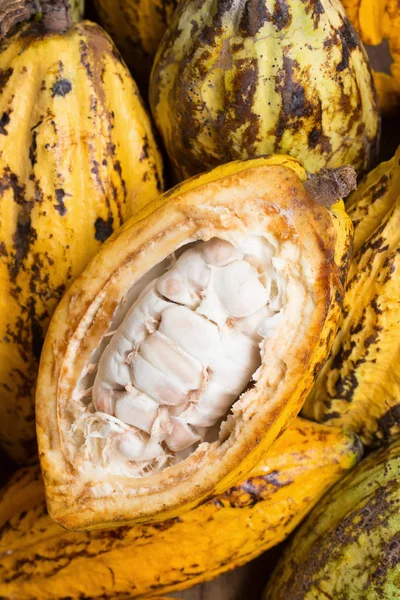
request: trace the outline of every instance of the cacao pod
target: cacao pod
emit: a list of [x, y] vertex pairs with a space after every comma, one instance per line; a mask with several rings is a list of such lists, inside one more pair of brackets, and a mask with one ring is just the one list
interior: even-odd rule
[[171, 20], [178, 0], [94, 0], [100, 22], [105, 29], [112, 37], [134, 76], [140, 88], [147, 92], [148, 84], [153, 61], [160, 42]]
[[46, 29], [45, 22], [22, 26], [13, 36], [3, 40], [0, 51], [0, 80], [2, 88], [0, 99], [0, 304], [0, 438], [6, 451], [17, 461], [24, 462], [35, 454], [34, 390], [42, 342], [50, 317], [65, 289], [95, 254], [104, 240], [126, 219], [157, 195], [162, 185], [162, 164], [149, 121], [134, 83], [107, 35], [96, 25], [89, 22], [76, 24], [62, 34]]
[[361, 447], [356, 437], [336, 429], [297, 419], [272, 447], [263, 461], [254, 468], [248, 479], [183, 516], [163, 523], [89, 532], [68, 532], [52, 521], [46, 512], [43, 484], [37, 467], [22, 468], [8, 486], [0, 499], [0, 596], [17, 600], [57, 600], [68, 597], [72, 600], [84, 597], [96, 598], [139, 597], [179, 590], [210, 579], [248, 561], [285, 538], [306, 515], [324, 492], [356, 463]]
[[366, 56], [358, 37], [338, 0], [287, 0], [278, 3], [272, 0], [220, 2], [216, 0], [181, 0], [162, 42], [154, 63], [150, 85], [150, 102], [153, 115], [178, 178], [182, 179], [222, 163], [268, 153], [289, 154], [297, 158], [309, 172], [314, 173], [327, 166], [335, 167], [350, 164], [359, 172], [366, 171], [375, 162], [379, 121], [374, 87]]
[[285, 552], [267, 586], [265, 600], [313, 600], [331, 598], [338, 600], [362, 600], [395, 599], [400, 596], [400, 486], [399, 482], [400, 468], [400, 440], [398, 437], [389, 448], [383, 448], [371, 455], [324, 496], [295, 535]]
[[399, 300], [400, 274], [400, 148], [391, 161], [382, 164], [367, 176], [347, 202], [347, 210], [355, 227], [354, 254], [349, 271], [340, 326], [328, 360], [323, 367], [310, 396], [305, 403], [303, 415], [357, 432], [366, 445], [375, 445], [388, 440], [400, 431], [400, 379], [398, 366], [400, 362], [400, 304]]
[[340, 202], [328, 209], [312, 199], [331, 201], [356, 181], [353, 169], [344, 169], [307, 181], [304, 169], [291, 157], [275, 156], [227, 164], [172, 189], [143, 209], [111, 238], [67, 292], [52, 319], [43, 350], [37, 389], [36, 413], [40, 455], [50, 515], [66, 528], [79, 529], [175, 517], [240, 480], [254, 467], [300, 409], [329, 350], [336, 331], [352, 232], [351, 224]]
[[384, 114], [399, 112], [400, 108], [400, 8], [398, 0], [341, 0], [351, 21], [360, 35], [369, 58], [381, 108]]

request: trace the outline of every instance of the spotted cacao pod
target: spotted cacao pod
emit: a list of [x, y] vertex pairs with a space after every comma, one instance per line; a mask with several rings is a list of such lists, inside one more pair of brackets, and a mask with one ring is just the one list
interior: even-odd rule
[[105, 29], [112, 37], [135, 78], [141, 90], [147, 93], [148, 84], [153, 61], [160, 42], [166, 30], [172, 19], [178, 0], [94, 0], [100, 22]]
[[400, 109], [400, 6], [397, 0], [341, 0], [351, 21], [360, 35], [369, 58], [379, 99], [380, 106], [385, 114], [399, 113]]
[[184, 0], [179, 4], [156, 57], [150, 84], [150, 101], [153, 115], [178, 178], [182, 179], [228, 161], [270, 153], [289, 154], [300, 160], [308, 172], [314, 173], [327, 166], [335, 167], [350, 164], [359, 172], [365, 171], [375, 162], [379, 124], [375, 91], [366, 56], [359, 39], [338, 0], [269, 0], [253, 1]]
[[82, 21], [61, 32], [56, 31], [45, 21], [22, 26], [11, 36], [2, 41], [0, 56], [0, 80], [2, 88], [0, 99], [0, 275], [0, 439], [7, 452], [22, 463], [36, 455], [34, 404], [35, 383], [42, 343], [51, 315], [66, 288], [95, 254], [104, 240], [125, 220], [158, 194], [162, 185], [161, 158], [154, 139], [149, 118], [144, 109], [135, 84], [118, 56], [110, 39], [96, 24]]
[[400, 147], [393, 159], [384, 163], [368, 175], [348, 201], [346, 206], [355, 228], [354, 254], [349, 271], [340, 326], [329, 358], [323, 368], [311, 393], [304, 406], [303, 414], [322, 422], [344, 427], [358, 433], [366, 445], [374, 445], [386, 442], [400, 432], [400, 379], [398, 366], [400, 362], [400, 304], [399, 300], [400, 274]]

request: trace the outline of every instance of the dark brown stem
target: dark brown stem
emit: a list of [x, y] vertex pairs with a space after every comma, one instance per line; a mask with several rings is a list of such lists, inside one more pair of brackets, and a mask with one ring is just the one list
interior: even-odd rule
[[357, 177], [356, 172], [352, 166], [345, 166], [338, 168], [325, 168], [315, 175], [311, 175], [304, 185], [313, 200], [328, 208], [346, 196], [357, 187]]
[[23, 21], [27, 21], [36, 13], [38, 9], [36, 0], [0, 0], [0, 37], [3, 38], [9, 33], [14, 26]]
[[71, 26], [72, 22], [68, 0], [40, 0], [40, 4], [43, 17], [42, 21], [47, 31], [58, 33], [64, 32], [66, 30]]

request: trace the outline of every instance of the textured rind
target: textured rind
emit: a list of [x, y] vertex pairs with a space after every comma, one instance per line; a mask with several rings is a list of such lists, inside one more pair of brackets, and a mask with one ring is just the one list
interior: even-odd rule
[[381, 108], [384, 114], [398, 113], [400, 109], [400, 8], [398, 0], [341, 0], [351, 21], [359, 33], [369, 58]]
[[340, 326], [328, 360], [323, 367], [310, 396], [304, 405], [303, 414], [307, 417], [355, 431], [367, 445], [376, 445], [387, 441], [400, 432], [400, 302], [399, 298], [400, 278], [400, 148], [391, 161], [382, 164], [363, 181], [356, 192], [348, 198], [347, 209], [355, 227], [354, 254], [349, 271]]
[[62, 35], [43, 33], [40, 23], [25, 27], [2, 43], [0, 57], [0, 196], [0, 436], [4, 449], [17, 461], [24, 462], [35, 455], [34, 389], [43, 339], [50, 317], [66, 288], [95, 254], [104, 240], [125, 220], [157, 195], [162, 187], [162, 164], [149, 121], [134, 83], [107, 35], [97, 26], [88, 22], [81, 22]]
[[268, 153], [289, 154], [300, 160], [308, 172], [314, 173], [327, 166], [336, 167], [351, 164], [360, 174], [375, 165], [379, 122], [375, 91], [366, 56], [358, 37], [338, 0], [272, 0], [252, 1], [182, 0], [160, 45], [152, 71], [150, 86], [150, 102], [153, 115], [178, 178], [182, 179], [222, 163]]
[[65, 531], [46, 514], [43, 484], [36, 467], [19, 470], [0, 500], [0, 596], [20, 600], [56, 600], [67, 597], [73, 600], [83, 597], [122, 598], [129, 590], [132, 597], [179, 590], [212, 578], [248, 561], [285, 538], [311, 509], [325, 491], [356, 463], [361, 447], [355, 435], [297, 418], [291, 426], [272, 447], [261, 463], [255, 467], [248, 479], [185, 515], [156, 525], [142, 525], [111, 530], [74, 533]]
[[153, 61], [160, 42], [168, 26], [171, 22], [174, 11], [177, 5], [177, 0], [94, 0], [100, 22], [107, 32], [111, 35], [135, 78], [140, 88], [147, 93], [148, 84]]
[[[215, 494], [221, 493], [241, 479], [262, 459], [274, 441], [299, 411], [327, 355], [337, 329], [343, 290], [342, 285], [352, 237], [352, 226], [340, 202], [329, 211], [311, 200], [301, 182], [307, 177], [303, 168], [291, 157], [273, 156], [228, 164], [190, 180], [166, 193], [125, 224], [107, 243], [63, 298], [51, 323], [42, 355], [37, 396], [37, 429], [42, 470], [44, 474], [49, 511], [53, 518], [67, 528], [80, 529], [176, 517]], [[264, 214], [273, 220], [273, 234], [286, 237], [290, 232], [286, 218], [292, 219], [297, 243], [303, 244], [303, 250], [315, 275], [312, 291], [315, 305], [308, 329], [299, 336], [273, 371], [262, 368], [256, 385], [246, 392], [241, 411], [236, 414], [233, 431], [222, 444], [209, 444], [181, 463], [158, 474], [140, 478], [120, 477], [97, 471], [94, 479], [84, 479], [67, 460], [63, 444], [64, 432], [71, 426], [66, 417], [76, 379], [107, 329], [116, 306], [136, 279], [189, 239], [207, 239], [227, 230], [246, 230], [246, 219], [260, 217]]]
[[336, 600], [360, 600], [397, 599], [400, 595], [400, 440], [398, 437], [391, 446], [383, 448], [371, 455], [323, 497], [298, 531], [286, 550], [269, 582], [263, 600], [325, 600], [329, 598]]

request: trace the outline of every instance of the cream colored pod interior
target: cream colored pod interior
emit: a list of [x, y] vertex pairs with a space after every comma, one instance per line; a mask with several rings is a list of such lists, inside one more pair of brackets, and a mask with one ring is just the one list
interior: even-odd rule
[[115, 234], [65, 295], [53, 318], [42, 355], [37, 395], [37, 421], [40, 455], [50, 515], [62, 525], [75, 529], [165, 519], [182, 513], [246, 475], [298, 412], [327, 354], [336, 330], [351, 238], [351, 225], [340, 203], [329, 209], [313, 199], [320, 193], [326, 204], [327, 186], [323, 179], [305, 183], [306, 173], [295, 160], [281, 156], [234, 162], [181, 184], [148, 206]]

